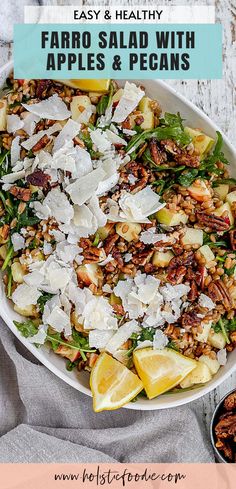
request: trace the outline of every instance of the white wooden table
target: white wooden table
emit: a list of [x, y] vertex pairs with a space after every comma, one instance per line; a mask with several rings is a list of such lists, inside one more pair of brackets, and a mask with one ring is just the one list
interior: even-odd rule
[[[235, 0], [216, 0], [215, 2], [210, 0], [201, 0], [200, 5], [216, 5], [216, 21], [222, 23], [224, 28], [223, 49], [224, 73], [222, 80], [186, 80], [188, 81], [172, 80], [167, 82], [199, 107], [213, 120], [217, 123], [222, 130], [229, 138], [233, 144], [236, 144], [236, 94], [235, 90], [236, 82], [236, 5]], [[201, 398], [200, 405], [208, 429], [212, 413], [216, 404], [224, 394], [236, 386], [236, 372], [221, 386], [211, 393]], [[43, 3], [52, 5], [56, 4], [61, 5], [75, 4], [94, 5], [98, 4], [103, 5], [112, 4], [117, 5], [117, 1], [93, 1], [77, 2], [66, 0], [53, 0], [49, 1], [45, 0]], [[11, 58], [12, 48], [12, 43], [0, 40], [0, 65], [4, 64]], [[137, 5], [156, 6], [156, 2], [143, 0], [131, 1], [119, 1], [118, 5]], [[171, 5], [198, 5], [197, 0], [179, 1], [172, 0]], [[160, 5], [170, 5], [169, 0], [161, 0]], [[19, 22], [19, 18], [14, 21]]]

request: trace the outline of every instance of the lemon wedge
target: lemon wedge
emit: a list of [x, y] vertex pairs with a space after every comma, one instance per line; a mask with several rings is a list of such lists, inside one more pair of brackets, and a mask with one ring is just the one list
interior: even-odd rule
[[139, 377], [118, 361], [106, 353], [99, 354], [99, 356], [92, 370], [90, 378], [90, 385], [93, 396], [93, 407], [95, 412], [99, 412], [105, 410], [113, 410], [121, 407], [133, 399], [143, 388], [143, 384]]
[[79, 89], [88, 92], [96, 92], [105, 93], [109, 91], [110, 79], [65, 79], [61, 80], [56, 80], [72, 88]]
[[144, 385], [145, 390], [149, 399], [151, 399], [171, 389], [177, 385], [197, 366], [197, 362], [169, 348], [159, 349], [146, 348], [134, 351], [133, 355], [133, 359], [136, 370]]

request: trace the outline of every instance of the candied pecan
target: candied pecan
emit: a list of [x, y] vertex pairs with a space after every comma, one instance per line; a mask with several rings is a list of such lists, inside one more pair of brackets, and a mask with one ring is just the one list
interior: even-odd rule
[[194, 260], [194, 252], [192, 251], [184, 251], [181, 255], [173, 257], [170, 261], [168, 266], [168, 270], [171, 270], [178, 267], [179, 266], [190, 266], [193, 264]]
[[181, 320], [182, 327], [186, 330], [190, 330], [192, 327], [196, 327], [200, 325], [201, 321], [201, 318], [197, 315], [196, 311], [192, 310], [192, 311], [187, 312], [182, 315]]
[[199, 155], [195, 154], [196, 153], [191, 154], [187, 152], [183, 152], [182, 154], [176, 157], [177, 162], [181, 165], [186, 165], [184, 166], [195, 168], [199, 167], [200, 163], [200, 159]]
[[104, 260], [106, 257], [105, 253], [103, 248], [98, 248], [94, 246], [89, 246], [91, 247], [87, 247], [83, 252], [84, 260], [83, 264], [93, 263], [97, 263]]
[[235, 409], [236, 409], [236, 392], [234, 392], [228, 396], [225, 400], [224, 403], [224, 407], [227, 411], [231, 411]]
[[112, 256], [116, 262], [118, 267], [119, 267], [119, 268], [124, 266], [124, 261], [123, 259], [120, 251], [115, 249], [115, 250], [112, 251]]
[[104, 249], [107, 256], [112, 250], [119, 238], [119, 235], [116, 233], [111, 236], [108, 236], [104, 242]]
[[32, 193], [30, 189], [16, 186], [12, 186], [9, 191], [11, 194], [19, 200], [26, 202], [30, 200]]
[[195, 301], [199, 294], [197, 284], [193, 279], [190, 285], [190, 290], [188, 294], [188, 300], [192, 302], [193, 301]]
[[236, 248], [236, 229], [229, 231], [229, 234], [232, 251], [233, 249], [235, 252]]
[[211, 281], [208, 287], [208, 295], [213, 301], [214, 302], [222, 302], [226, 310], [230, 310], [232, 306], [232, 299], [226, 286], [223, 281], [219, 279], [215, 281]]
[[49, 136], [46, 133], [32, 148], [32, 152], [35, 153], [39, 151], [45, 147], [46, 147], [50, 140]]
[[10, 230], [10, 226], [6, 224], [4, 224], [0, 229], [0, 237], [4, 240], [6, 240], [8, 238]]
[[32, 173], [26, 177], [27, 182], [33, 185], [44, 188], [47, 184], [50, 179], [51, 179], [50, 175], [47, 174], [42, 171], [43, 170], [37, 169], [39, 170], [36, 170]]
[[132, 130], [132, 123], [130, 117], [127, 117], [121, 124], [122, 128], [130, 130], [131, 128]]
[[196, 216], [198, 220], [199, 224], [212, 230], [219, 232], [228, 230], [228, 229], [230, 225], [229, 224], [224, 218], [216, 216], [213, 214], [209, 214], [202, 212], [196, 212]]
[[232, 448], [229, 443], [226, 442], [219, 439], [217, 439], [216, 446], [217, 449], [224, 452], [225, 459], [226, 458], [228, 458], [231, 462], [233, 459], [233, 452]]
[[137, 182], [136, 182], [132, 185], [128, 188], [132, 191], [138, 191], [145, 187], [149, 179], [150, 175], [149, 171], [142, 165], [134, 161], [130, 161], [127, 166], [126, 164], [125, 170], [129, 173], [132, 173], [135, 178], [137, 178]]
[[144, 266], [144, 270], [146, 274], [152, 274], [154, 272], [155, 268], [155, 266], [151, 263], [146, 263]]
[[152, 138], [150, 141], [149, 146], [151, 155], [153, 160], [156, 165], [160, 165], [164, 163], [165, 162], [167, 158], [165, 153], [159, 148], [157, 139], [156, 138]]
[[46, 79], [44, 80], [39, 80], [37, 84], [36, 91], [36, 97], [40, 99], [42, 99], [46, 97], [47, 96], [47, 92], [52, 86], [52, 80]]
[[175, 156], [181, 154], [181, 150], [174, 141], [174, 140], [169, 139], [165, 139], [160, 141], [160, 145], [164, 147], [165, 150]]
[[150, 260], [154, 252], [154, 250], [144, 250], [144, 251], [133, 254], [132, 262], [136, 265], [143, 266], [147, 264]]
[[141, 115], [140, 115], [136, 117], [135, 119], [135, 123], [138, 127], [139, 126], [144, 122], [144, 117]]
[[168, 281], [173, 284], [178, 284], [182, 283], [182, 282], [187, 271], [187, 270], [186, 266], [179, 266], [177, 267], [172, 269], [168, 271], [167, 278]]
[[230, 429], [232, 434], [236, 428], [236, 413], [226, 413], [226, 415], [223, 415], [215, 427], [215, 432], [217, 437], [221, 439], [226, 439], [230, 437], [230, 435], [229, 430], [230, 432]]

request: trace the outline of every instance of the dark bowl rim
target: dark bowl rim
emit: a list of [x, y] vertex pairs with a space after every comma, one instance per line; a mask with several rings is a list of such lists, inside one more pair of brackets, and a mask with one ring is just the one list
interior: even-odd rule
[[217, 448], [215, 445], [214, 429], [214, 425], [217, 415], [225, 400], [229, 395], [235, 392], [236, 392], [236, 387], [230, 391], [220, 400], [216, 406], [211, 419], [210, 428], [210, 433], [211, 443], [213, 447], [215, 453], [220, 460], [224, 463], [231, 463], [226, 460], [226, 459]]

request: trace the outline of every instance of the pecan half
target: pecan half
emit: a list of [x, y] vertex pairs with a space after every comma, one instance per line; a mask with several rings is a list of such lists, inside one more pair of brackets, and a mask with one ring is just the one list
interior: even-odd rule
[[199, 294], [197, 284], [193, 279], [190, 285], [190, 290], [188, 294], [188, 300], [192, 302], [193, 301], [195, 301]]
[[19, 200], [21, 200], [25, 202], [29, 201], [31, 197], [32, 193], [30, 189], [26, 188], [18, 187], [19, 186], [14, 186], [10, 188], [9, 192], [15, 197]]
[[226, 413], [226, 414], [222, 416], [220, 420], [217, 424], [215, 428], [215, 432], [217, 436], [217, 437], [225, 439], [230, 437], [230, 434], [234, 434], [233, 433], [236, 429], [236, 413]]
[[149, 179], [150, 174], [148, 170], [142, 165], [134, 161], [132, 161], [128, 163], [128, 164], [125, 168], [125, 169], [128, 173], [132, 173], [137, 180], [133, 185], [130, 185], [130, 190], [133, 191], [135, 190], [136, 192], [143, 189], [146, 185]]
[[201, 318], [197, 315], [196, 311], [192, 310], [192, 311], [187, 312], [182, 315], [181, 320], [182, 327], [186, 330], [190, 330], [192, 327], [196, 327], [200, 325], [201, 321]]
[[233, 249], [235, 252], [236, 248], [236, 229], [229, 231], [229, 234], [232, 251]]
[[185, 149], [184, 150], [177, 146], [177, 144], [172, 140], [167, 140], [169, 139], [160, 141], [160, 145], [164, 147], [164, 149], [172, 155], [174, 160], [180, 165], [183, 165], [194, 168], [199, 167], [200, 163], [200, 159], [199, 155], [195, 153], [191, 153]]
[[232, 299], [227, 288], [222, 280], [211, 281], [208, 287], [208, 295], [213, 301], [214, 302], [221, 302], [224, 306], [226, 310], [230, 310], [232, 306]]
[[156, 138], [152, 138], [150, 141], [149, 146], [151, 155], [153, 160], [156, 165], [160, 165], [164, 163], [165, 162], [167, 158], [165, 153], [159, 148], [157, 139]]
[[46, 147], [50, 140], [49, 136], [46, 133], [32, 148], [32, 152], [35, 153], [39, 151], [45, 147]]
[[119, 235], [115, 233], [111, 236], [108, 236], [104, 242], [104, 249], [107, 256], [112, 250], [119, 238]]
[[170, 283], [175, 284], [181, 284], [187, 271], [187, 268], [184, 266], [179, 266], [179, 267], [171, 269], [168, 273], [167, 275], [167, 279]]
[[178, 284], [182, 283], [184, 277], [188, 270], [188, 267], [192, 265], [194, 260], [194, 252], [190, 251], [184, 251], [181, 255], [173, 257], [170, 261], [170, 262], [167, 268], [167, 280], [173, 284]]
[[45, 188], [48, 182], [51, 178], [50, 175], [44, 173], [43, 171], [39, 169], [40, 170], [36, 170], [31, 174], [26, 177], [27, 182], [33, 185]]
[[236, 392], [234, 392], [231, 394], [225, 399], [224, 404], [224, 408], [228, 411], [233, 411], [231, 410], [236, 409]]
[[219, 231], [217, 232], [225, 231], [229, 229], [230, 225], [224, 218], [216, 216], [213, 214], [209, 214], [202, 212], [197, 212], [196, 215], [197, 218], [199, 223], [203, 226], [212, 229], [210, 230]]
[[124, 261], [122, 257], [122, 255], [120, 251], [115, 249], [115, 250], [112, 251], [112, 256], [114, 259], [118, 267], [121, 268], [124, 266]]
[[133, 254], [132, 262], [136, 265], [143, 266], [147, 264], [150, 260], [154, 252], [154, 250], [146, 250]]
[[0, 229], [0, 237], [4, 240], [6, 240], [8, 238], [10, 230], [10, 226], [6, 224], [4, 224]]

